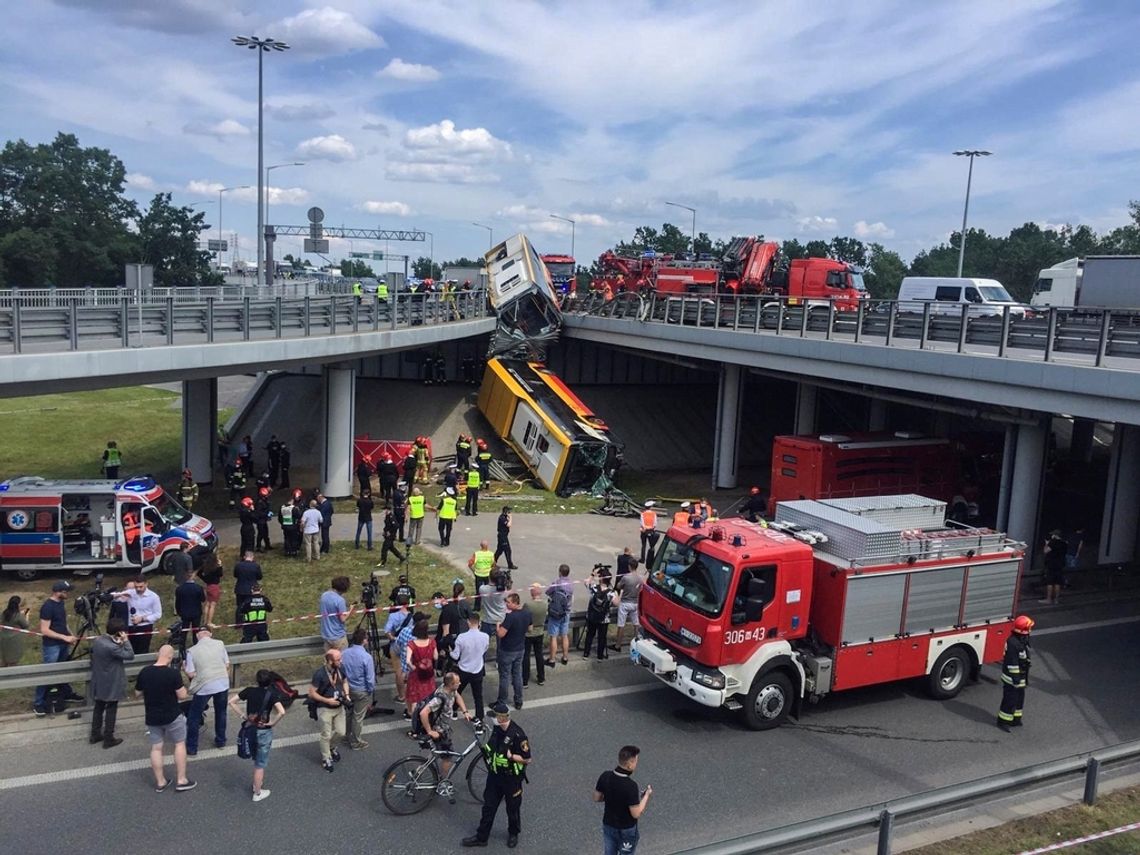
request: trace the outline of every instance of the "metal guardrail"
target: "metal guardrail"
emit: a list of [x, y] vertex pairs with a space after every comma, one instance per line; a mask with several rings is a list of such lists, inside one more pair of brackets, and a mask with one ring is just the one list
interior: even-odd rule
[[[299, 297], [338, 293], [346, 294], [351, 292], [351, 285], [348, 280], [317, 280], [309, 278], [300, 278], [276, 285], [234, 284], [207, 287], [197, 286], [147, 288], [140, 293], [143, 304], [158, 305], [172, 297], [176, 303], [191, 303], [200, 302], [208, 298], [238, 300], [248, 297], [260, 299], [279, 297]], [[140, 291], [124, 287], [92, 287], [88, 288], [20, 288], [0, 289], [0, 308], [10, 308], [18, 303], [24, 308], [43, 307], [67, 307], [73, 302], [88, 306], [116, 306], [125, 298], [132, 305], [139, 303]]]
[[211, 296], [182, 303], [171, 295], [156, 303], [133, 303], [123, 292], [113, 305], [89, 305], [84, 298], [65, 301], [57, 306], [24, 306], [22, 299], [0, 308], [0, 352], [21, 353], [33, 345], [36, 353], [104, 347], [161, 346], [273, 339], [402, 328], [482, 317], [488, 312], [484, 291], [471, 291], [447, 295], [440, 293], [396, 293], [383, 301], [369, 294], [358, 300], [350, 294], [332, 294], [316, 297], [243, 297], [239, 300]]
[[623, 293], [607, 302], [598, 294], [566, 303], [563, 311], [657, 323], [835, 341], [864, 342], [923, 349], [1010, 357], [1013, 351], [1037, 351], [1047, 363], [1060, 354], [1090, 355], [1095, 366], [1102, 367], [1107, 357], [1140, 358], [1140, 310], [1123, 310], [1046, 307], [1027, 309], [1005, 306], [993, 315], [979, 315], [979, 306], [966, 304], [945, 311], [938, 303], [926, 303], [921, 311], [910, 311], [914, 301], [863, 301], [856, 310], [841, 311], [835, 302], [812, 301], [806, 306], [796, 298], [730, 294], [680, 295]]
[[[79, 683], [90, 681], [91, 663], [89, 657], [64, 662], [19, 666], [0, 669], [0, 691], [72, 682]], [[294, 638], [227, 645], [227, 653], [234, 670], [234, 683], [237, 683], [238, 667], [243, 664], [321, 654], [325, 651], [323, 640], [319, 635]], [[142, 668], [155, 662], [157, 654], [138, 654], [126, 666], [128, 677], [135, 677]]]
[[955, 805], [996, 793], [1008, 794], [1012, 790], [1051, 781], [1083, 772], [1085, 776], [1084, 803], [1090, 805], [1095, 802], [1102, 763], [1140, 758], [1140, 741], [1132, 741], [1052, 761], [818, 818], [678, 852], [674, 855], [747, 855], [770, 852], [782, 847], [822, 842], [823, 838], [878, 826], [878, 855], [890, 855], [894, 819]]

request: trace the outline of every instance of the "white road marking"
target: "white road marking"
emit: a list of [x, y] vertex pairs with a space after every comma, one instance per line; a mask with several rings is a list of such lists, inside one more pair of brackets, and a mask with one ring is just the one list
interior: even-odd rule
[[[75, 780], [103, 777], [126, 772], [150, 769], [149, 758], [139, 759], [49, 772], [4, 779], [0, 779], [0, 791], [18, 789]], [[553, 698], [545, 698], [525, 702], [524, 711], [534, 709], [643, 693], [667, 687], [659, 682], [581, 692]], [[190, 763], [236, 757], [234, 746], [219, 749], [215, 748], [201, 749], [197, 756], [187, 758]], [[273, 739], [274, 748], [316, 743], [319, 737], [315, 732]], [[364, 734], [408, 729], [411, 723], [402, 719], [373, 725], [365, 725]]]
[[1112, 626], [1140, 622], [1140, 617], [1123, 617], [1119, 618], [1069, 625], [1039, 630], [1033, 630], [1031, 637], [1039, 637], [1057, 634], [1096, 629]]

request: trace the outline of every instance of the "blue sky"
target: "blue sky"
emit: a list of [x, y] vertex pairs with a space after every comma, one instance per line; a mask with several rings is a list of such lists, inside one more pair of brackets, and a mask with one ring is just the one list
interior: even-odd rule
[[[311, 204], [326, 210], [326, 224], [430, 230], [436, 259], [482, 253], [488, 235], [471, 221], [492, 225], [496, 239], [525, 230], [543, 252], [569, 252], [570, 227], [549, 214], [576, 219], [576, 255], [584, 264], [639, 225], [672, 221], [688, 231], [689, 213], [664, 205], [667, 199], [697, 208], [697, 228], [718, 237], [761, 233], [777, 239], [852, 235], [884, 243], [909, 259], [959, 226], [967, 165], [950, 151], [983, 147], [996, 153], [975, 166], [970, 223], [1001, 234], [1022, 223], [1087, 223], [1100, 231], [1125, 223], [1128, 198], [1140, 198], [1140, 56], [1135, 49], [1140, 7], [1122, 2], [731, 2], [369, 0], [307, 4], [293, 0], [26, 0], [6, 10], [6, 40], [0, 59], [0, 112], [5, 137], [47, 142], [59, 129], [77, 134], [83, 144], [109, 148], [126, 163], [132, 193], [143, 203], [161, 189], [183, 204], [203, 200], [209, 223], [216, 223], [217, 187], [256, 183], [256, 57], [230, 44], [230, 36], [258, 34], [288, 41], [292, 51], [266, 56], [266, 164], [305, 162], [271, 172], [270, 222], [301, 225]], [[235, 189], [224, 196], [223, 224], [249, 258], [256, 224], [255, 191]], [[427, 254], [427, 245], [390, 245], [391, 253]], [[282, 239], [279, 254], [299, 248]]]

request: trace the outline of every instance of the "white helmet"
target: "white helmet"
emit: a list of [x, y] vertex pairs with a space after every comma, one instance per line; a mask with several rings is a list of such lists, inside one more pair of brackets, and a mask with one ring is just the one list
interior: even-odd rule
[[655, 506], [656, 502], [652, 500], [648, 500], [644, 502], [644, 507], [647, 508], [651, 508]]
[[681, 509], [687, 509], [691, 507], [691, 503], [688, 501], [683, 501], [680, 506]]

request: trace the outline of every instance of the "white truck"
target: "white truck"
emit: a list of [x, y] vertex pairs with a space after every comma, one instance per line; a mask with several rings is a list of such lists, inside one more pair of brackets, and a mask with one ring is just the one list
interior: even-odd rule
[[1121, 255], [1117, 256], [1092, 256], [1069, 259], [1040, 272], [1030, 302], [1033, 306], [1077, 307], [1091, 309], [1134, 309], [1140, 312], [1140, 255]]

